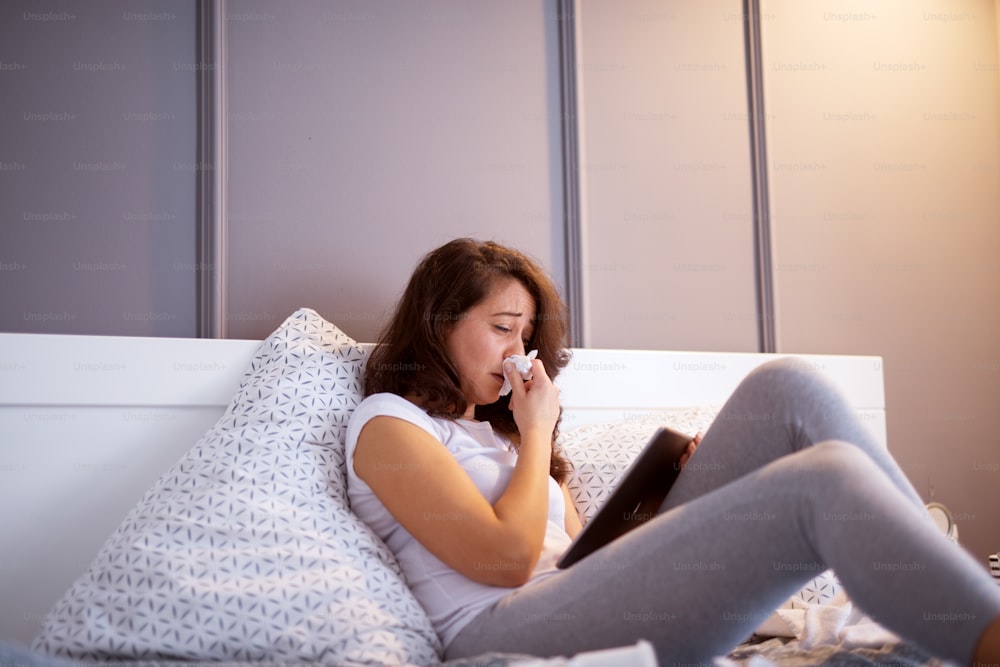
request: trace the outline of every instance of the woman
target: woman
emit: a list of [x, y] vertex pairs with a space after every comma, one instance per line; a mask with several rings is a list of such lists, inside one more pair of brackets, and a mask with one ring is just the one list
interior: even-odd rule
[[[409, 584], [439, 633], [449, 659], [498, 650], [548, 656], [626, 645], [645, 637], [653, 643], [662, 665], [707, 662], [738, 644], [778, 605], [820, 571], [833, 566], [852, 598], [881, 623], [943, 657], [964, 663], [1000, 663], [1000, 593], [984, 570], [930, 526], [921, 500], [891, 457], [877, 445], [834, 389], [803, 364], [788, 360], [768, 363], [743, 380], [702, 441], [694, 440], [686, 453], [700, 463], [684, 469], [655, 518], [564, 571], [553, 565], [581, 526], [565, 487], [568, 465], [554, 445], [561, 411], [553, 380], [566, 362], [563, 303], [548, 277], [523, 254], [493, 243], [458, 239], [428, 254], [417, 267], [367, 366], [366, 398], [354, 413], [347, 434], [349, 493], [353, 508], [395, 552]], [[528, 381], [503, 359], [537, 348]], [[508, 396], [499, 396], [505, 377], [513, 388]]]

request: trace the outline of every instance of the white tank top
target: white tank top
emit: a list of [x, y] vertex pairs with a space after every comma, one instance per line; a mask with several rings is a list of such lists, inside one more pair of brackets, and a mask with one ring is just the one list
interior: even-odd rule
[[[494, 433], [489, 423], [432, 417], [418, 406], [395, 394], [381, 393], [367, 397], [357, 408], [351, 417], [346, 436], [346, 465], [348, 477], [348, 495], [352, 509], [387, 545], [397, 558], [410, 588], [428, 615], [444, 646], [448, 645], [465, 625], [481, 612], [515, 589], [480, 584], [455, 571], [430, 553], [395, 520], [367, 484], [355, 474], [353, 460], [358, 435], [369, 420], [377, 416], [391, 416], [408, 421], [424, 429], [445, 445], [491, 505], [501, 496], [510, 480], [517, 456], [507, 439]], [[556, 571], [555, 563], [572, 541], [565, 531], [565, 506], [563, 494], [557, 483], [550, 477], [547, 527], [541, 555], [532, 573], [530, 584]]]

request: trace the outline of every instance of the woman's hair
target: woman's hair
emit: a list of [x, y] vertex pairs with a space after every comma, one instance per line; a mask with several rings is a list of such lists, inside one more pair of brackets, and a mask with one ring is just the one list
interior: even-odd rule
[[[536, 309], [531, 337], [524, 350], [536, 349], [549, 377], [554, 379], [569, 360], [566, 337], [566, 307], [550, 278], [526, 255], [497, 243], [463, 238], [454, 240], [427, 254], [415, 269], [391, 320], [381, 334], [366, 366], [365, 395], [387, 391], [402, 396], [414, 396], [429, 413], [442, 417], [457, 418], [464, 414], [467, 404], [460, 387], [460, 377], [445, 348], [445, 335], [469, 310], [487, 297], [499, 279], [517, 279], [533, 298]], [[517, 446], [521, 441], [509, 404], [509, 394], [492, 404], [476, 406], [476, 418], [491, 423], [495, 431], [506, 436]], [[560, 483], [564, 482], [569, 471], [569, 463], [555, 448], [558, 424], [554, 432], [550, 475]]]

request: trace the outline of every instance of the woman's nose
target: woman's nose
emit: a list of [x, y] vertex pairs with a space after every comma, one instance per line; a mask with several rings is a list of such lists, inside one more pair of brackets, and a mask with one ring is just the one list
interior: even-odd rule
[[509, 346], [505, 356], [505, 358], [512, 355], [519, 355], [523, 356], [525, 352], [524, 342], [519, 340], [518, 342]]

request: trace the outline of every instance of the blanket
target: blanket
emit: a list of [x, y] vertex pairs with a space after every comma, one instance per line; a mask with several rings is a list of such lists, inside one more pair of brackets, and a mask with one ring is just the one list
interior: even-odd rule
[[839, 592], [832, 603], [806, 605], [794, 608], [784, 607], [777, 610], [758, 628], [753, 638], [726, 656], [715, 660], [715, 667], [801, 667], [807, 665], [833, 665], [845, 667], [859, 667], [865, 665], [891, 665], [901, 667], [943, 667], [949, 664], [933, 658], [921, 649], [905, 641], [867, 616], [852, 604], [845, 594]]

